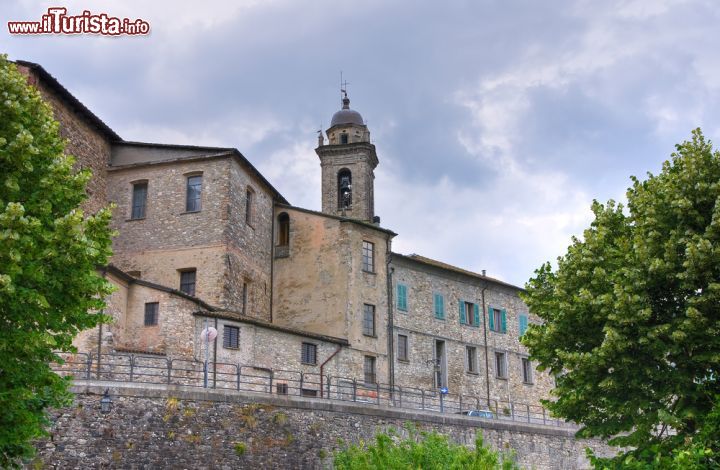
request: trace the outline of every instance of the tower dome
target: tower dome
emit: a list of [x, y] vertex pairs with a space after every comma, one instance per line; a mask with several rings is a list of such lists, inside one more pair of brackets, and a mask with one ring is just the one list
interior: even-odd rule
[[342, 109], [336, 112], [333, 116], [331, 122], [331, 127], [338, 125], [345, 125], [349, 124], [360, 125], [360, 126], [364, 125], [363, 119], [359, 112], [350, 109], [349, 105], [350, 101], [346, 94], [342, 101], [343, 103]]

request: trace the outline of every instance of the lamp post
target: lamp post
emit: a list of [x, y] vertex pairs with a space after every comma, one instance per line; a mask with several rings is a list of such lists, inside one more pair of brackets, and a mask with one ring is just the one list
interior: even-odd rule
[[100, 401], [100, 409], [102, 414], [107, 414], [111, 411], [112, 405], [112, 400], [109, 394], [109, 389], [106, 389]]
[[210, 341], [213, 341], [217, 336], [217, 330], [213, 327], [208, 327], [208, 319], [206, 318], [204, 322], [205, 326], [201, 333], [201, 340], [204, 340], [205, 351], [204, 364], [204, 388], [208, 388], [208, 368], [209, 346]]

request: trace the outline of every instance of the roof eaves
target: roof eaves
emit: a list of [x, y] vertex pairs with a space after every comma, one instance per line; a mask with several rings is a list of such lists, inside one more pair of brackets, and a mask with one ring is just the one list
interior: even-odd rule
[[299, 207], [288, 204], [276, 203], [276, 206], [289, 209], [295, 210], [306, 213], [320, 216], [340, 221], [341, 222], [346, 222], [355, 224], [376, 230], [387, 233], [393, 237], [398, 235], [391, 230], [363, 221], [356, 219], [339, 216]]

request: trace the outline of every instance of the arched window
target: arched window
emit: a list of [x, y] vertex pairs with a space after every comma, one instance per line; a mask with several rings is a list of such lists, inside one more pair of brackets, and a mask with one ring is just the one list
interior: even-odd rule
[[289, 246], [290, 226], [290, 219], [287, 213], [284, 212], [278, 215], [278, 241], [277, 246]]
[[343, 133], [340, 135], [341, 139], [341, 144], [347, 144], [348, 142], [348, 134], [344, 133]]
[[338, 172], [337, 180], [338, 186], [338, 209], [350, 209], [352, 206], [352, 178], [350, 170], [346, 169], [343, 169]]

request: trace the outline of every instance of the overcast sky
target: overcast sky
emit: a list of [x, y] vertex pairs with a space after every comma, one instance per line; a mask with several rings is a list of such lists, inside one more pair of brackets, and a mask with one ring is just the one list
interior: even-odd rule
[[[523, 286], [539, 265], [564, 253], [572, 235], [581, 235], [591, 220], [591, 200], [623, 199], [631, 176], [657, 171], [679, 142], [689, 138], [692, 129], [701, 126], [709, 139], [720, 137], [720, 9], [716, 1], [479, 1], [210, 1], [3, 1], [0, 7], [2, 50], [12, 58], [38, 62], [125, 140], [237, 147], [293, 205], [320, 209], [320, 165], [315, 152], [317, 128], [326, 129], [333, 113], [340, 108], [339, 72], [347, 79], [351, 106], [366, 119], [381, 162], [376, 171], [376, 211], [384, 226], [397, 232], [394, 251], [418, 253]], [[39, 19], [49, 6], [64, 6], [74, 15], [84, 10], [149, 21], [152, 33], [146, 37], [42, 36], [9, 36], [5, 22]]]

